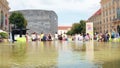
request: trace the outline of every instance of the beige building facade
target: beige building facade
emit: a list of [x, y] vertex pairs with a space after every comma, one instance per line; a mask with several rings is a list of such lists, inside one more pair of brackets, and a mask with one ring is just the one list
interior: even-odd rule
[[102, 33], [104, 33], [108, 31], [109, 32], [113, 32], [111, 31], [116, 30], [116, 27], [114, 22], [112, 21], [115, 20], [117, 17], [117, 11], [116, 7], [117, 9], [117, 5], [115, 1], [116, 0], [101, 0], [101, 14], [102, 18], [101, 16], [102, 20], [101, 18], [102, 24]]
[[120, 27], [120, 0], [115, 0], [114, 3], [115, 1], [116, 11], [116, 17], [117, 18], [113, 19], [112, 23], [113, 22], [115, 30], [117, 30], [118, 24]]
[[11, 8], [9, 8], [7, 0], [0, 0], [0, 29], [3, 30], [8, 31], [9, 29], [9, 19], [8, 21], [9, 13], [9, 9]]
[[[107, 33], [105, 32], [110, 32], [111, 33], [113, 31], [117, 31], [117, 26], [120, 25], [120, 0], [101, 0], [100, 4], [101, 2], [101, 13], [98, 15], [94, 15], [94, 17], [92, 17], [94, 20], [93, 21], [89, 20], [91, 19], [91, 16], [88, 20], [89, 21], [94, 22], [94, 27], [97, 29], [94, 29], [98, 32]], [[99, 21], [100, 23], [99, 24], [95, 22]]]
[[72, 26], [58, 26], [58, 34], [60, 35], [66, 33], [70, 30], [71, 30]]
[[101, 19], [101, 10], [100, 8], [97, 12], [88, 19], [88, 22], [93, 22], [94, 27], [93, 25], [94, 29], [94, 33], [101, 33], [102, 32], [101, 29], [101, 24], [102, 26]]

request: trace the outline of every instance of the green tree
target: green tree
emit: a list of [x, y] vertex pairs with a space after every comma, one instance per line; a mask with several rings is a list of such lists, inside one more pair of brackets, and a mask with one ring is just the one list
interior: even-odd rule
[[13, 12], [10, 16], [9, 18], [10, 24], [14, 24], [15, 28], [26, 28], [27, 24], [27, 22], [22, 13], [18, 12]]
[[26, 29], [27, 24], [27, 20], [25, 18], [24, 22], [24, 26]]
[[72, 35], [70, 34], [74, 34], [78, 33], [76, 34], [81, 33], [85, 33], [86, 31], [86, 21], [82, 20], [78, 23], [74, 23], [72, 26], [71, 30], [70, 31], [69, 30], [67, 34]]
[[8, 33], [4, 32], [0, 32], [0, 37], [3, 38], [7, 39], [8, 37]]
[[80, 33], [85, 33], [86, 31], [86, 21], [82, 20], [80, 22]]
[[70, 29], [67, 33], [67, 35], [72, 35], [73, 33]]
[[72, 26], [71, 32], [72, 30], [73, 34], [78, 33], [80, 32], [80, 28], [78, 27], [80, 27], [80, 23], [74, 23]]

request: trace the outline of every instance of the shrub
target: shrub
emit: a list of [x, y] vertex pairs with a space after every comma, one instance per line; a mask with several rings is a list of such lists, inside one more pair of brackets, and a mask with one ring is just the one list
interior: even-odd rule
[[4, 32], [0, 32], [0, 38], [2, 38], [7, 39], [8, 37], [8, 33]]

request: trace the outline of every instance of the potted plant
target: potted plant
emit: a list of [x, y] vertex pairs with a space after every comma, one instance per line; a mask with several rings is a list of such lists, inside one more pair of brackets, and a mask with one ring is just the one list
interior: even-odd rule
[[7, 42], [8, 40], [8, 36], [9, 36], [7, 32], [0, 32], [0, 42]]

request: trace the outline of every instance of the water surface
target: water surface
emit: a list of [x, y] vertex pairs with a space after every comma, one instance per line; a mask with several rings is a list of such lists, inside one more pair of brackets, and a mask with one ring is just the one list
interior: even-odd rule
[[38, 42], [20, 43], [13, 43], [15, 44], [7, 43], [0, 43], [0, 68], [120, 68], [120, 43], [115, 43], [111, 42], [107, 43], [103, 42], [95, 42], [89, 41], [91, 42], [84, 42], [66, 41], [52, 41], [50, 42]]

